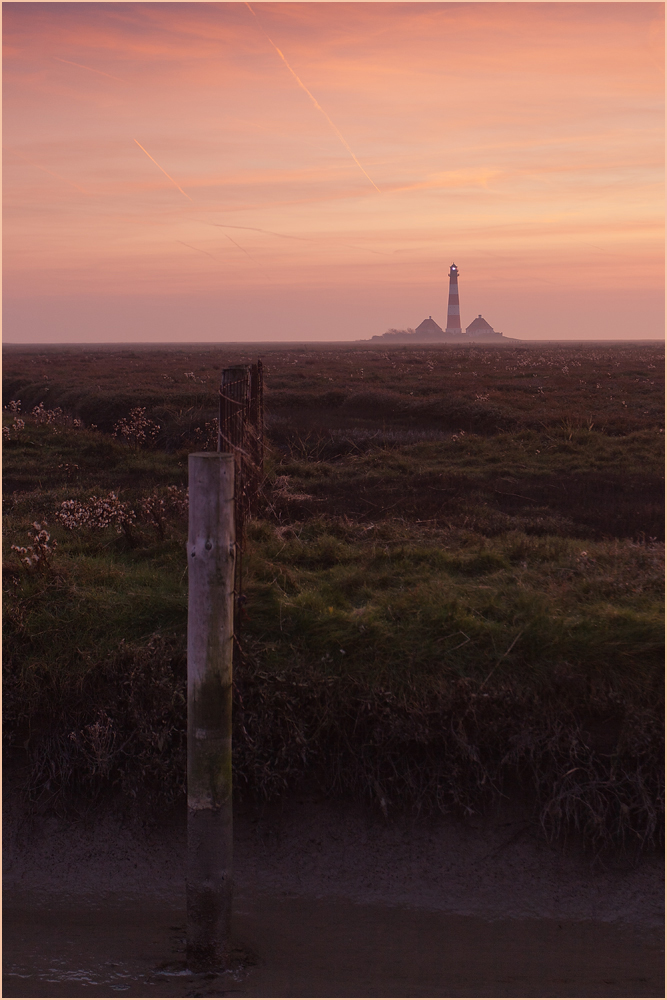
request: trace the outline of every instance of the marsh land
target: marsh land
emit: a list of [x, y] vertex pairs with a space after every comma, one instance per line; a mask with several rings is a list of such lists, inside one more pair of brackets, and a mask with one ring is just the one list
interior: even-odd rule
[[[143, 996], [462, 996], [661, 996], [659, 856], [663, 817], [664, 348], [660, 345], [545, 345], [426, 347], [267, 344], [4, 348], [4, 656], [6, 996], [107, 996], [112, 989]], [[236, 934], [245, 949], [235, 970], [212, 980], [187, 975], [183, 958], [187, 454], [215, 446], [220, 369], [259, 358], [266, 372], [266, 453], [263, 485], [244, 543], [234, 700]]]
[[[214, 445], [220, 369], [261, 357], [265, 366], [267, 453], [260, 506], [247, 528], [235, 698], [235, 783], [239, 795], [272, 799], [308, 781], [328, 794], [368, 801], [385, 814], [415, 811], [472, 815], [497, 796], [530, 788], [544, 830], [553, 835], [575, 828], [591, 843], [652, 843], [661, 830], [664, 496], [664, 348], [660, 345], [369, 348], [365, 345], [188, 346], [5, 348], [4, 431], [5, 740], [25, 772], [25, 794], [43, 809], [113, 794], [158, 807], [180, 800], [184, 789], [187, 453]], [[119, 433], [120, 422], [140, 406], [152, 430], [144, 440]]]

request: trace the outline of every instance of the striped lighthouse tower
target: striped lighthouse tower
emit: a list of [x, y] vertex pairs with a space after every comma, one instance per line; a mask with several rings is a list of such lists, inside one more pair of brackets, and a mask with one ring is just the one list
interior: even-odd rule
[[450, 266], [449, 273], [449, 294], [447, 318], [447, 326], [445, 332], [449, 334], [461, 335], [462, 333], [460, 318], [458, 289], [458, 268], [454, 263]]

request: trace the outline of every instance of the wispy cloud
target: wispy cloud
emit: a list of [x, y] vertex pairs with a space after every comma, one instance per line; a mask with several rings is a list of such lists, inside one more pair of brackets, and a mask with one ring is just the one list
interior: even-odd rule
[[405, 186], [392, 187], [392, 191], [396, 192], [403, 191], [414, 191], [432, 189], [457, 189], [474, 187], [479, 188], [488, 188], [490, 181], [501, 174], [501, 171], [493, 169], [475, 169], [470, 170], [460, 170], [444, 171], [429, 176], [425, 179]]

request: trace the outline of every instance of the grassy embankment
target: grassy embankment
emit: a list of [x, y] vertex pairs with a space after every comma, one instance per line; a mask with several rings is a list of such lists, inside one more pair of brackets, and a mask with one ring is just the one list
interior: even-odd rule
[[[241, 662], [236, 673], [235, 762], [237, 790], [274, 796], [306, 777], [330, 792], [364, 796], [388, 812], [402, 808], [474, 810], [518, 786], [531, 789], [546, 828], [557, 832], [575, 824], [593, 841], [650, 840], [659, 836], [662, 801], [662, 367], [657, 348], [613, 349], [264, 350], [271, 445], [262, 509], [248, 532]], [[241, 352], [200, 351], [13, 351], [5, 362], [5, 402], [20, 398], [26, 426], [5, 447], [5, 734], [16, 749], [29, 752], [27, 790], [43, 806], [115, 789], [155, 804], [179, 798], [184, 782], [185, 518], [168, 512], [160, 524], [140, 514], [142, 499], [186, 484], [187, 452], [201, 445], [214, 412], [218, 368], [239, 361]], [[65, 529], [54, 517], [63, 500], [103, 496], [113, 490], [140, 515], [131, 529]], [[109, 436], [115, 421], [141, 404], [162, 427], [154, 449], [135, 450]], [[27, 544], [31, 522], [46, 522], [57, 547], [44, 571], [27, 571], [10, 547]], [[40, 424], [24, 414], [42, 400], [100, 429]]]

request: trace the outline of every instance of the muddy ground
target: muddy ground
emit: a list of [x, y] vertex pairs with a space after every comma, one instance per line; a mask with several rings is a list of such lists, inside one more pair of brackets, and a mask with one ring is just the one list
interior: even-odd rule
[[573, 845], [547, 844], [524, 807], [506, 805], [483, 819], [432, 821], [384, 818], [359, 806], [328, 803], [306, 794], [273, 807], [238, 809], [235, 821], [235, 891], [234, 932], [238, 949], [233, 970], [210, 978], [189, 974], [184, 964], [184, 817], [175, 815], [153, 824], [111, 816], [73, 823], [46, 817], [30, 820], [12, 803], [5, 807], [4, 997], [353, 997], [664, 997], [662, 940], [663, 866], [659, 855], [594, 856]]

